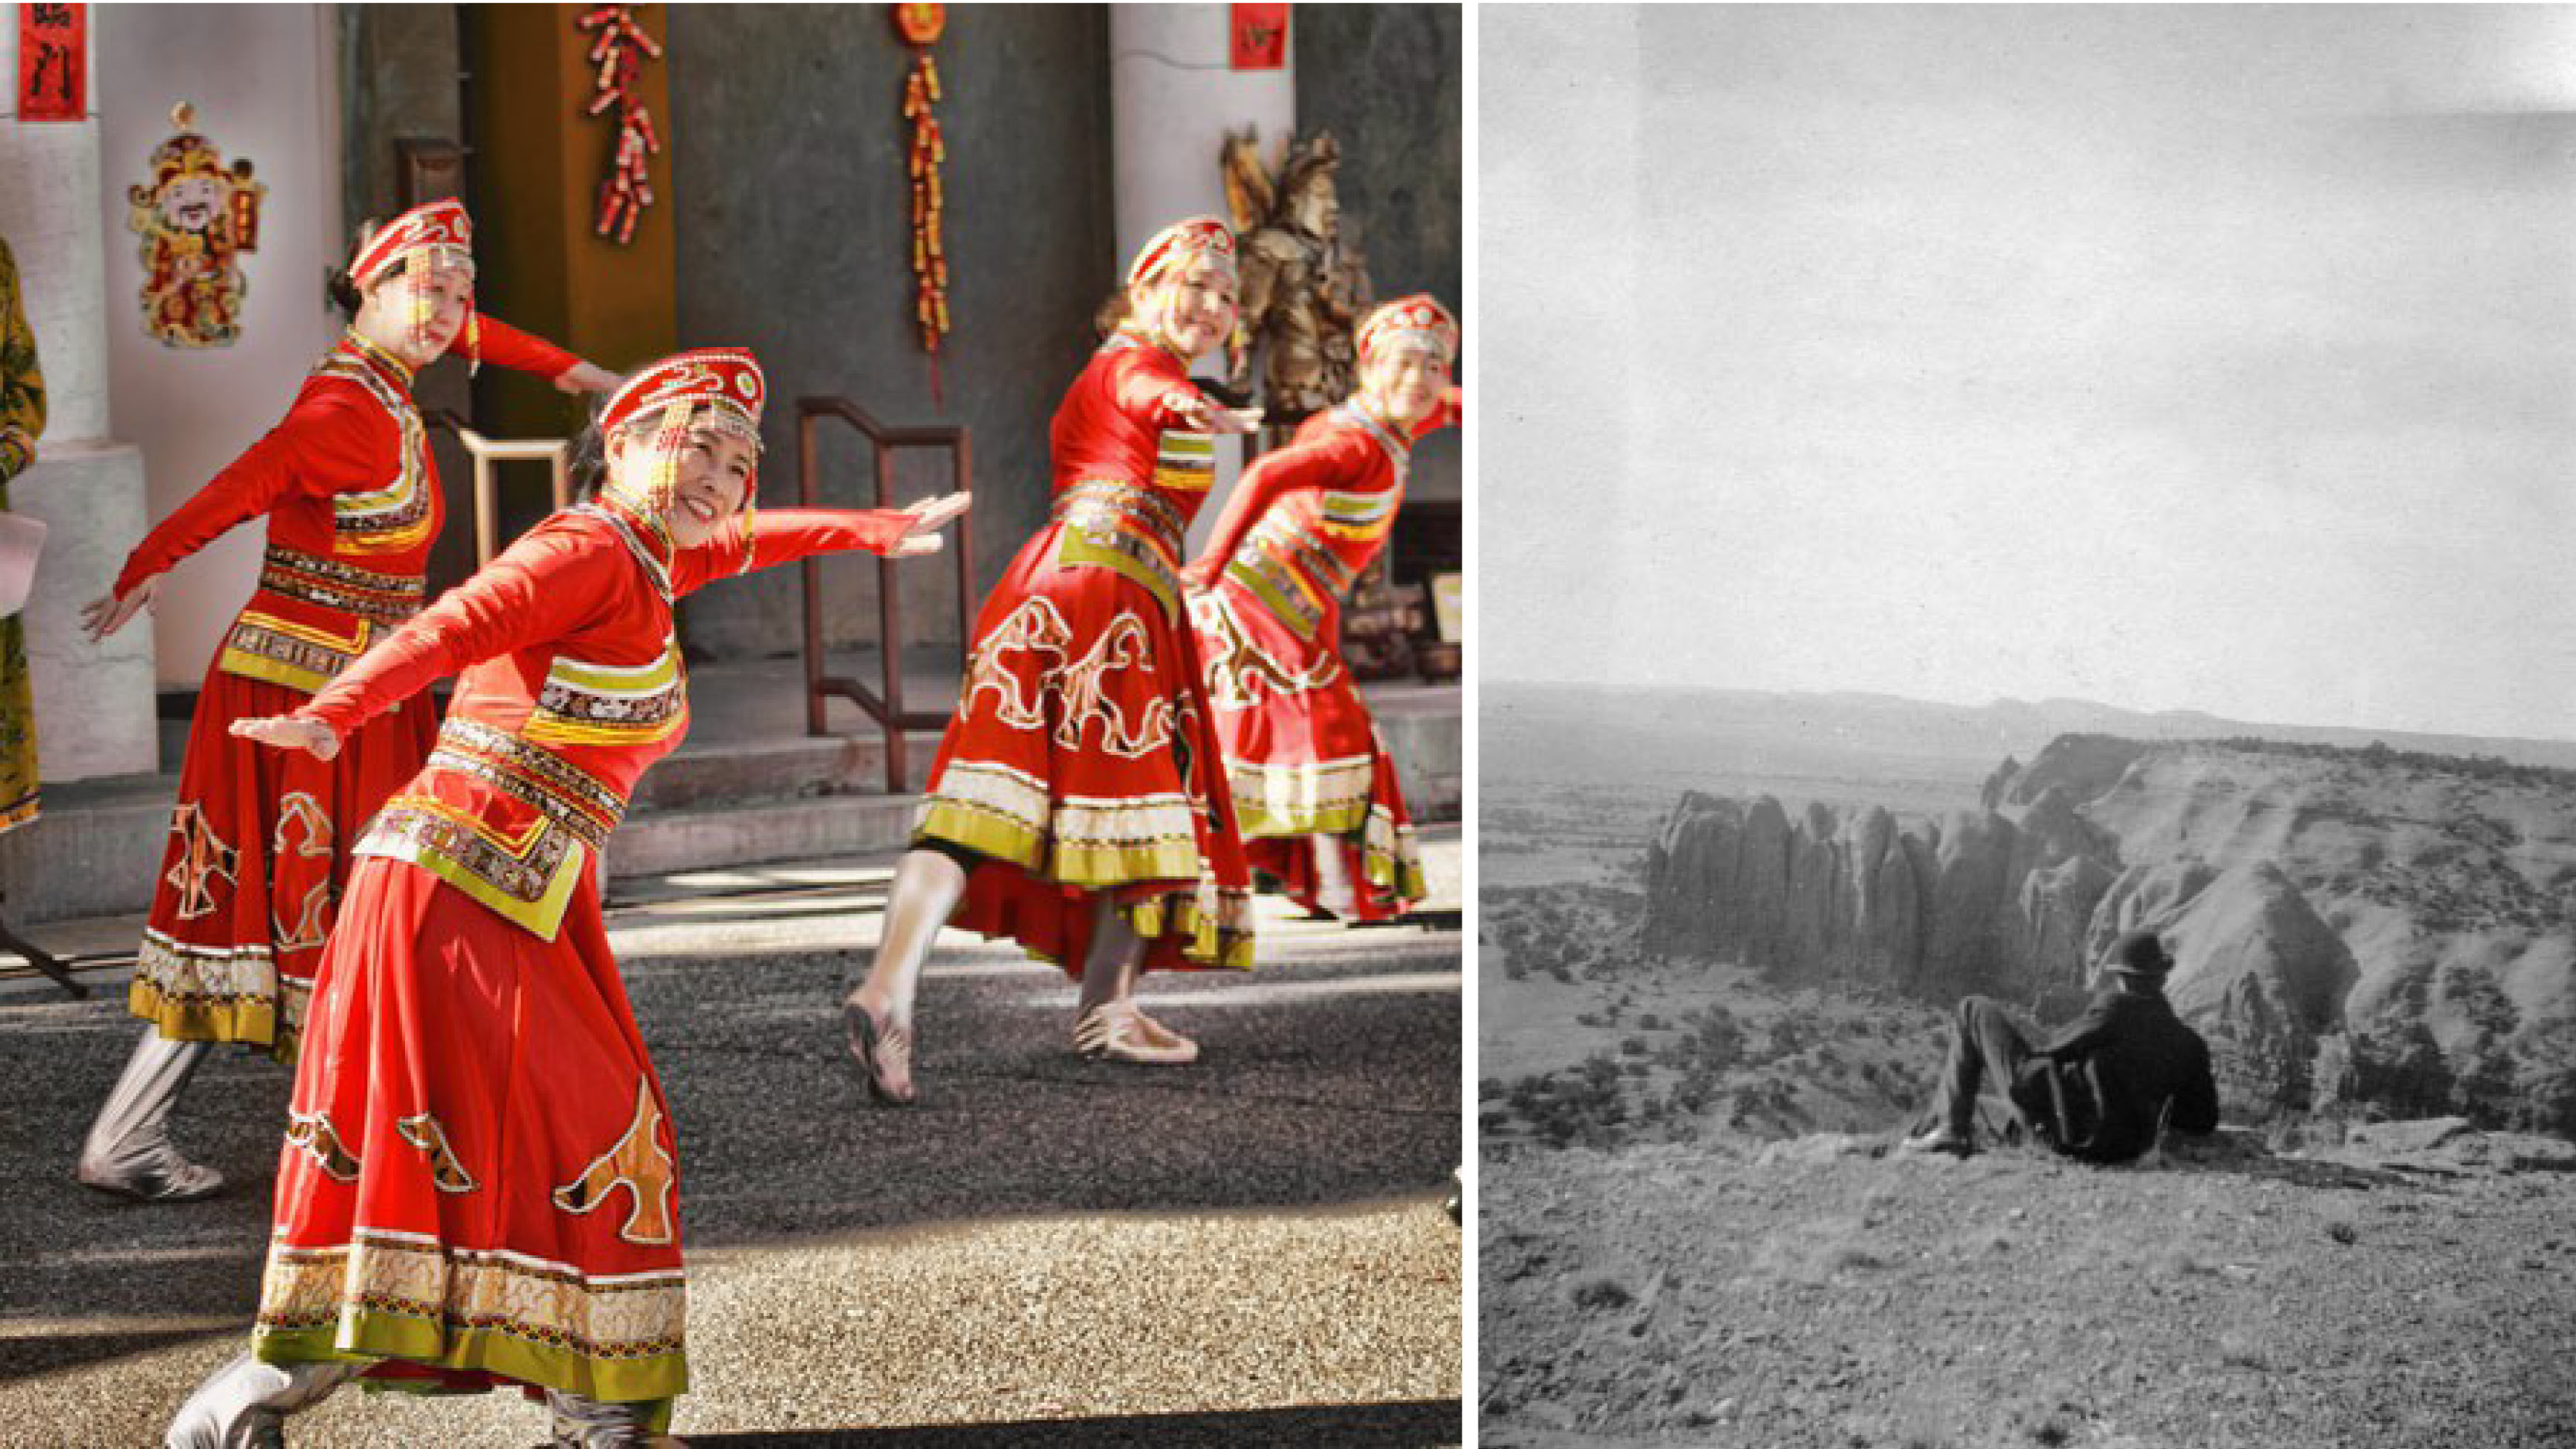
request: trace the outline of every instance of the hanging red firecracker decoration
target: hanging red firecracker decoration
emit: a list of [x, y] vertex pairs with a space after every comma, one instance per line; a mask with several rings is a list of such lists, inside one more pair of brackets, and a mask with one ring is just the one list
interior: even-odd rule
[[635, 17], [631, 5], [601, 5], [587, 12], [577, 22], [579, 29], [595, 32], [587, 58], [595, 66], [594, 95], [584, 114], [596, 116], [614, 105], [618, 113], [618, 130], [608, 176], [601, 182], [595, 216], [595, 235], [612, 236], [619, 245], [629, 243], [642, 211], [654, 203], [648, 158], [662, 149], [648, 109], [642, 102], [638, 82], [642, 58], [660, 59], [663, 51]]
[[945, 6], [938, 4], [899, 4], [892, 8], [900, 37], [917, 53], [906, 81], [902, 113], [912, 124], [912, 142], [908, 162], [913, 230], [912, 264], [916, 279], [916, 319], [923, 347], [931, 355], [933, 400], [942, 400], [938, 356], [943, 338], [950, 329], [947, 295], [948, 273], [942, 233], [943, 198], [940, 166], [945, 157], [943, 136], [932, 106], [942, 97], [939, 77], [930, 49], [944, 30]]

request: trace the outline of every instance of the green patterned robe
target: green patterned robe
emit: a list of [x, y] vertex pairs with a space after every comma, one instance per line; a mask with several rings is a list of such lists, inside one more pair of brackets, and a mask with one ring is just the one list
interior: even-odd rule
[[[46, 421], [45, 395], [34, 335], [26, 321], [16, 263], [4, 240], [0, 242], [0, 511], [8, 507], [6, 484], [35, 460], [35, 445]], [[0, 622], [0, 833], [35, 819], [39, 809], [39, 781], [35, 726], [23, 617], [13, 615]]]

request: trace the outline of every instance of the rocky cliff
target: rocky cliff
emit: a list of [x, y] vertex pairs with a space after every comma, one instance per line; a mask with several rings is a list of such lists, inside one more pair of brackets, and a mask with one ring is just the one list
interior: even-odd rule
[[2141, 925], [2163, 931], [2179, 963], [2169, 989], [2179, 1009], [2214, 1042], [2232, 1109], [2246, 1114], [2356, 1102], [2392, 1111], [2458, 1110], [2487, 1123], [2576, 1132], [2576, 773], [2476, 759], [2253, 741], [2146, 743], [2095, 735], [2062, 735], [2025, 766], [2008, 759], [1985, 784], [1984, 807], [1901, 823], [1886, 810], [1788, 812], [1777, 800], [1685, 795], [1650, 844], [1645, 946], [1662, 955], [1702, 954], [1762, 967], [1785, 980], [1885, 985], [1939, 1002], [1977, 991], [2063, 1009], [2116, 933]]

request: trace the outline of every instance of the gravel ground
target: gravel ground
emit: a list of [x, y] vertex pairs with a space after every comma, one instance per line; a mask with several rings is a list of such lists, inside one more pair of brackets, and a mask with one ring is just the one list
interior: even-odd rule
[[2563, 1170], [2523, 1171], [2480, 1160], [2242, 1157], [2137, 1170], [2090, 1169], [2026, 1151], [1958, 1161], [1872, 1157], [1864, 1140], [1828, 1136], [1739, 1153], [1692, 1147], [1528, 1153], [1485, 1165], [1479, 1399], [1486, 1446], [1544, 1449], [1643, 1444], [1813, 1449], [2099, 1446], [2103, 1449], [2432, 1449], [2575, 1444], [2576, 1179]]
[[[1073, 994], [1060, 977], [1004, 948], [947, 937], [922, 1003], [924, 1107], [904, 1113], [867, 1108], [844, 1066], [833, 1008], [841, 975], [874, 938], [873, 872], [824, 872], [805, 895], [718, 898], [684, 888], [647, 892], [613, 921], [642, 1028], [675, 1100], [690, 1251], [692, 1378], [676, 1427], [696, 1445], [1006, 1446], [1048, 1444], [1440, 1445], [1461, 1443], [1461, 1238], [1438, 1207], [1461, 1149], [1459, 936], [1416, 927], [1358, 930], [1290, 921], [1272, 902], [1259, 972], [1156, 977], [1146, 994], [1159, 1016], [1204, 1042], [1202, 1065], [1172, 1072], [1082, 1063], [1066, 1047]], [[236, 1180], [226, 1197], [182, 1208], [112, 1205], [67, 1180], [78, 1137], [138, 1031], [117, 1004], [20, 997], [0, 1002], [0, 1156], [19, 1170], [0, 1176], [0, 1445], [147, 1445], [203, 1372], [239, 1348], [253, 1304], [287, 1074], [265, 1060], [225, 1051], [212, 1058], [178, 1114], [179, 1139]], [[524, 1446], [542, 1438], [543, 1413], [504, 1394], [433, 1403], [349, 1392], [293, 1423], [295, 1445]]]

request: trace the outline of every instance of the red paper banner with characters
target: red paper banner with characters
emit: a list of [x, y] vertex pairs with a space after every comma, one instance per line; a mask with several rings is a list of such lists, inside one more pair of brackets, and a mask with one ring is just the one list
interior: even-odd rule
[[87, 4], [22, 4], [17, 7], [19, 26], [19, 67], [16, 113], [20, 121], [76, 121], [85, 118], [88, 107], [86, 88]]
[[1290, 6], [1286, 3], [1236, 3], [1231, 6], [1231, 63], [1234, 70], [1280, 69], [1286, 65]]

